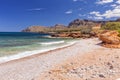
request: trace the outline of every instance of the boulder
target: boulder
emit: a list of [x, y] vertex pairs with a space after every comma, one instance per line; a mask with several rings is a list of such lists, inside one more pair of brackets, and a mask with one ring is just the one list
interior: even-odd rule
[[105, 31], [99, 35], [99, 39], [102, 41], [102, 45], [106, 46], [107, 47], [118, 47], [119, 44], [120, 46], [120, 37], [118, 37], [118, 35], [119, 33], [115, 31]]

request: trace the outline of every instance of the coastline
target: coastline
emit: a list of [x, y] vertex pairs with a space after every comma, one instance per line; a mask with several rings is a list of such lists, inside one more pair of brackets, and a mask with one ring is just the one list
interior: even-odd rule
[[[42, 55], [46, 53], [52, 52], [51, 51], [56, 51], [56, 50], [63, 49], [63, 48], [66, 48], [69, 47], [75, 44], [75, 43], [77, 43], [77, 41], [74, 41], [74, 42], [68, 42], [68, 44], [62, 45], [63, 46], [53, 47], [48, 49], [44, 49], [44, 50], [33, 50], [33, 51], [26, 51], [26, 52], [18, 53], [18, 54], [10, 55], [10, 56], [3, 56], [3, 57], [0, 57], [0, 65], [8, 62], [15, 61], [15, 60], [23, 59], [28, 57], [30, 57], [35, 55]], [[46, 45], [46, 43], [44, 43], [44, 45]], [[48, 45], [51, 43], [48, 43]], [[57, 43], [57, 42], [54, 42]], [[43, 44], [43, 43], [42, 43]]]
[[[83, 39], [76, 43], [70, 46], [53, 50], [40, 54], [36, 54], [31, 56], [11, 61], [1, 64], [0, 65], [0, 74], [1, 80], [52, 80], [50, 79], [59, 80], [84, 80], [88, 79], [93, 80], [114, 80], [118, 79], [120, 75], [119, 70], [119, 66], [118, 64], [120, 63], [119, 59], [120, 55], [119, 54], [120, 50], [118, 49], [113, 49], [102, 47], [99, 45], [98, 45], [101, 41], [100, 42], [97, 38], [94, 38], [90, 39]], [[114, 72], [112, 74], [115, 73], [114, 68], [117, 72], [117, 76], [116, 74], [112, 75], [109, 76], [111, 77], [107, 77], [106, 74], [98, 76], [94, 78], [90, 79], [89, 77], [91, 77], [91, 73], [95, 73], [97, 75], [101, 73], [104, 73], [106, 70], [110, 73], [110, 75], [112, 70]], [[80, 78], [80, 73], [84, 75], [83, 78]], [[113, 69], [111, 69], [112, 67], [109, 65], [112, 64], [113, 68]], [[81, 72], [81, 69], [83, 69], [83, 72]], [[89, 72], [90, 69], [90, 74], [88, 74]], [[114, 61], [114, 63], [111, 62]], [[92, 68], [90, 67], [91, 65], [92, 67]], [[109, 60], [109, 64], [108, 62]], [[116, 63], [117, 61], [117, 65]], [[109, 69], [110, 66], [110, 70]], [[87, 71], [87, 75], [86, 73]], [[114, 53], [116, 54], [113, 54]], [[97, 71], [99, 72], [96, 72]]]
[[[18, 80], [30, 80], [34, 79], [40, 75], [43, 75], [41, 74], [45, 73], [51, 69], [56, 65], [62, 62], [64, 62], [69, 58], [77, 55], [79, 51], [82, 51], [81, 55], [93, 50], [97, 48], [95, 47], [97, 46], [91, 47], [92, 45], [90, 44], [97, 44], [92, 40], [97, 40], [95, 39], [83, 39], [81, 40], [75, 44], [71, 46], [59, 49], [58, 49], [51, 51], [41, 54], [31, 55], [33, 56], [23, 58], [16, 60], [11, 61], [1, 64], [0, 65], [0, 76], [2, 80], [11, 80], [9, 79]], [[88, 45], [90, 46], [87, 46], [87, 49], [85, 49], [85, 46]]]

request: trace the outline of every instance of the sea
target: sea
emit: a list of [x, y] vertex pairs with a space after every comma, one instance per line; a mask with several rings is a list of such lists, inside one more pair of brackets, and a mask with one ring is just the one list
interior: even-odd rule
[[36, 54], [41, 53], [52, 50], [59, 48], [68, 46], [74, 44], [77, 40], [72, 39], [68, 38], [56, 38], [50, 37], [50, 35], [49, 34], [35, 33], [19, 32], [0, 32], [0, 63], [6, 62], [11, 60], [18, 59], [24, 57], [30, 56]]

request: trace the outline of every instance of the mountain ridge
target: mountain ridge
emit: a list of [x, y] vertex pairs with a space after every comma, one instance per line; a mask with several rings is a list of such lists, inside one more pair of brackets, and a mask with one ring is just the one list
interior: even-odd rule
[[47, 33], [55, 33], [53, 32], [57, 33], [55, 32], [61, 32], [62, 30], [62, 32], [71, 30], [71, 29], [75, 30], [80, 28], [83, 27], [94, 27], [98, 25], [104, 25], [108, 22], [120, 22], [120, 18], [119, 18], [115, 20], [101, 21], [103, 20], [99, 21], [85, 19], [81, 20], [83, 19], [76, 19], [72, 21], [69, 23], [68, 24], [67, 26], [66, 26], [62, 24], [57, 24], [53, 26], [32, 26], [25, 28], [27, 29], [22, 30], [22, 32], [32, 32]]

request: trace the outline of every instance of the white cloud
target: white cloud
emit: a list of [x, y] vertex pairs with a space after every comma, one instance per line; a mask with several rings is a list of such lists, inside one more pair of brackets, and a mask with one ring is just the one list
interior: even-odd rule
[[115, 3], [120, 4], [120, 0], [116, 0], [118, 1]]
[[44, 8], [35, 8], [31, 9], [28, 9], [28, 11], [40, 11], [46, 9]]
[[92, 19], [100, 20], [105, 19], [103, 17], [99, 16], [92, 16], [88, 15], [87, 18]]
[[66, 14], [72, 14], [74, 12], [71, 10], [69, 10], [64, 13]]
[[79, 0], [73, 0], [75, 2]]
[[101, 20], [105, 18], [102, 17], [92, 17], [97, 20]]
[[101, 17], [101, 16], [100, 12], [96, 11], [90, 12], [91, 15], [95, 15], [95, 17]]
[[90, 15], [94, 15], [95, 16], [90, 16], [87, 18], [93, 18], [99, 20], [103, 19], [103, 18], [100, 13], [101, 12], [95, 11], [91, 12], [90, 11]]
[[78, 14], [78, 16], [87, 16], [84, 14]]
[[109, 5], [114, 8], [115, 6], [116, 8], [117, 4], [111, 4], [113, 5]]
[[96, 4], [103, 4], [112, 3], [114, 1], [112, 0], [98, 0], [100, 1], [96, 2]]
[[112, 10], [108, 10], [103, 14], [101, 15], [107, 18], [118, 17], [120, 17], [120, 8], [117, 8], [116, 6], [116, 8]]
[[85, 0], [73, 0], [73, 2], [80, 2], [87, 3], [87, 1]]
[[90, 15], [94, 15], [92, 16], [97, 17], [101, 18], [99, 17], [106, 18], [115, 18], [120, 17], [120, 5], [118, 5], [113, 8], [115, 9], [110, 10], [106, 10], [102, 15], [100, 12], [96, 11], [90, 12]]

